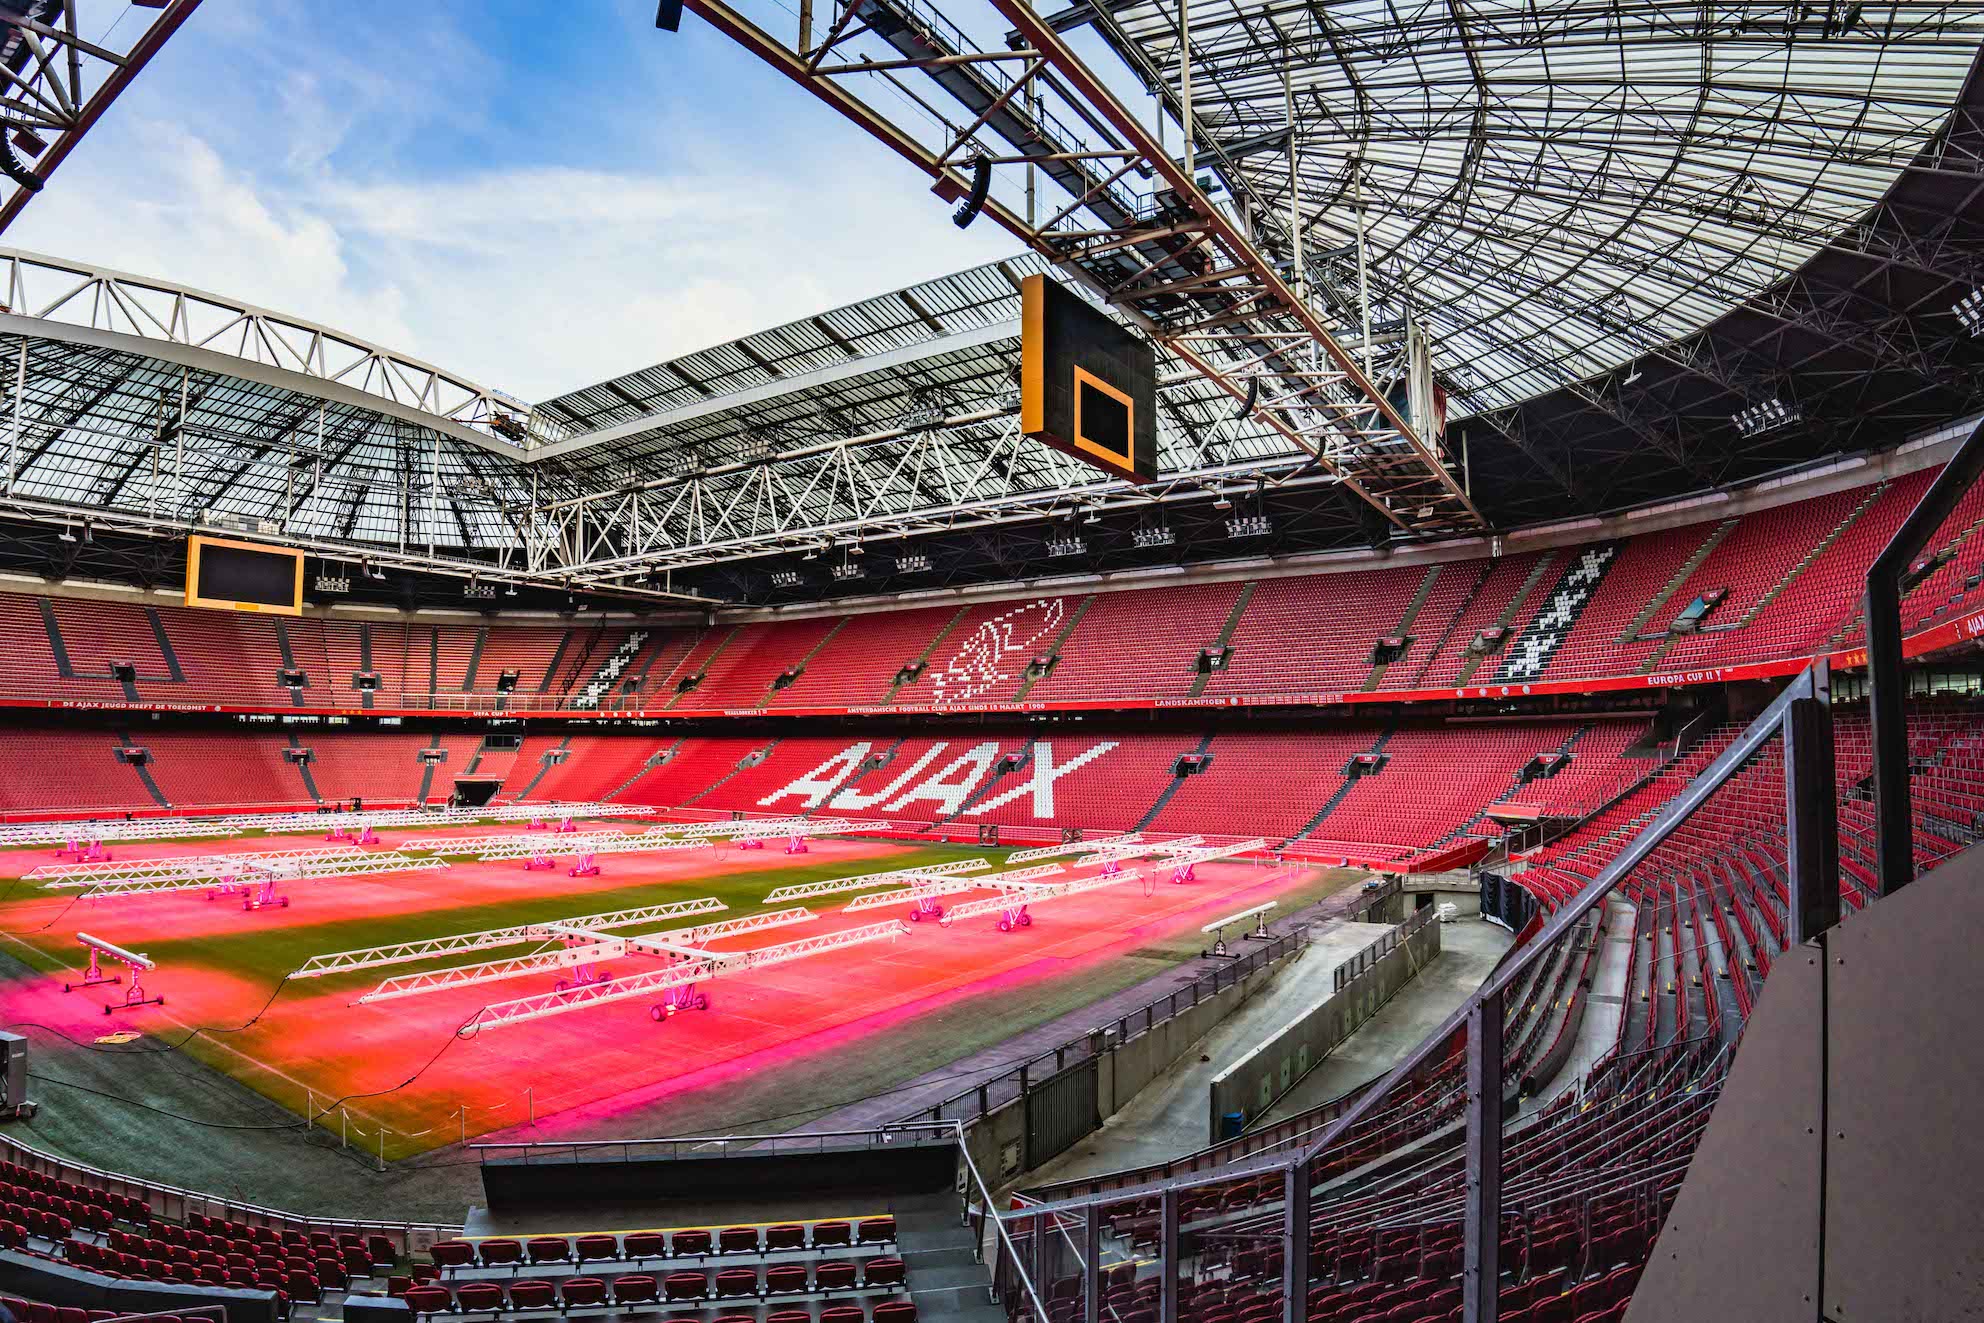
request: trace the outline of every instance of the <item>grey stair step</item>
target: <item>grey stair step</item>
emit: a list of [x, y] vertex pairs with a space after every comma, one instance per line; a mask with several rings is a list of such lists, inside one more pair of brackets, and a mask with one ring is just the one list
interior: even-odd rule
[[985, 1271], [983, 1267], [968, 1260], [962, 1264], [931, 1267], [906, 1258], [907, 1276], [912, 1292], [919, 1295], [924, 1291], [972, 1287], [981, 1289], [985, 1283]]

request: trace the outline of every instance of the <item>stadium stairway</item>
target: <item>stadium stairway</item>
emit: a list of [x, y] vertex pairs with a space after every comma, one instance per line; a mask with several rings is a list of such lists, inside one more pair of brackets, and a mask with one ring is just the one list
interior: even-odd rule
[[[1546, 552], [1537, 559], [1490, 627], [1505, 630], [1511, 629], [1518, 615], [1530, 602], [1545, 576], [1556, 563], [1556, 552]], [[1493, 651], [1470, 655], [1455, 675], [1453, 682], [1457, 687], [1467, 685], [1480, 668], [1498, 654]], [[1431, 666], [1435, 658], [1428, 658], [1427, 667]]]
[[1615, 641], [1618, 645], [1630, 642], [1659, 614], [1683, 584], [1687, 582], [1721, 543], [1736, 527], [1740, 520], [1734, 516], [1721, 521], [1677, 569], [1661, 589], [1652, 595], [1642, 609], [1628, 622]]
[[990, 1302], [991, 1278], [986, 1266], [974, 1261], [971, 1231], [958, 1223], [956, 1196], [948, 1194], [899, 1196], [892, 1202], [897, 1224], [898, 1254], [905, 1264], [909, 1298], [915, 1304], [918, 1323], [1006, 1323], [1005, 1308]]
[[762, 746], [747, 754], [729, 770], [701, 790], [683, 800], [682, 806], [690, 806], [717, 790], [742, 773], [761, 765], [768, 760], [783, 738], [773, 738]]
[[[1451, 567], [1437, 564], [1429, 567], [1414, 594], [1407, 604], [1391, 634], [1402, 637], [1409, 636], [1415, 622], [1431, 595], [1435, 585]], [[1374, 662], [1368, 675], [1360, 687], [1360, 691], [1367, 692], [1379, 689], [1392, 662]]]
[[[1359, 778], [1349, 775], [1347, 766], [1342, 783], [1309, 820], [1289, 839], [1297, 840], [1310, 836], [1333, 812], [1356, 784]], [[1389, 723], [1365, 753], [1380, 754], [1396, 730], [1396, 723]]]
[[[1250, 580], [1244, 584], [1213, 646], [1223, 648], [1230, 645], [1233, 636], [1257, 589], [1257, 582]], [[1189, 696], [1200, 697], [1214, 672], [1202, 671], [1195, 679], [1190, 689]]]
[[[520, 803], [527, 799], [530, 794], [549, 771], [554, 764], [548, 756], [540, 759], [538, 768], [529, 781], [511, 797], [512, 802]], [[568, 749], [572, 736], [567, 735], [553, 748], [560, 749]]]
[[[1174, 766], [1174, 771], [1169, 781], [1146, 813], [1135, 822], [1133, 830], [1142, 831], [1148, 828], [1185, 782], [1186, 777], [1177, 773]], [[1214, 741], [1214, 734], [1208, 733], [1192, 751], [1201, 758], [1208, 753]]]
[[[1045, 651], [1046, 656], [1058, 656], [1095, 601], [1095, 596], [1091, 594], [1081, 598], [1068, 614], [1062, 626]], [[1013, 697], [1013, 701], [1022, 701], [1045, 676], [1037, 674], [1029, 667]]]

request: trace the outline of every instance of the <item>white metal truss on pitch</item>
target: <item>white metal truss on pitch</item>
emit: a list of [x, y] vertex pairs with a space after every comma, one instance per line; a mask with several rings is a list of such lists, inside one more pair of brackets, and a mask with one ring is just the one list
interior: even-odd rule
[[728, 906], [719, 899], [708, 897], [620, 910], [456, 935], [313, 956], [289, 975], [293, 978], [312, 978], [346, 973], [537, 940], [547, 940], [553, 935], [546, 923], [581, 925], [598, 931], [726, 910]]
[[744, 819], [688, 824], [663, 824], [646, 829], [646, 835], [702, 839], [709, 838], [743, 839], [780, 836], [814, 836], [877, 830], [882, 824], [865, 820], [833, 819], [780, 818], [776, 819]]
[[1064, 842], [1060, 844], [1016, 851], [1008, 855], [1006, 862], [1010, 864], [1025, 863], [1073, 854], [1137, 845], [1145, 839], [1140, 831], [1126, 834], [1087, 841]]
[[785, 944], [732, 953], [723, 953], [647, 973], [494, 1004], [485, 1007], [459, 1029], [462, 1036], [603, 1004], [643, 997], [692, 984], [726, 973], [737, 973], [882, 940], [892, 940], [909, 932], [908, 924], [895, 920], [811, 937]]
[[947, 908], [938, 921], [944, 925], [990, 913], [1004, 913], [1017, 905], [1028, 907], [1123, 883], [1142, 880], [1146, 875], [1142, 869], [1132, 869], [1112, 875], [1100, 875], [1029, 887], [1023, 894], [988, 897], [962, 902]]
[[326, 813], [306, 812], [231, 815], [214, 820], [235, 832], [258, 829], [275, 835], [341, 828], [443, 826], [460, 826], [491, 822], [544, 821], [559, 819], [600, 819], [653, 816], [653, 806], [597, 802], [567, 803], [554, 801], [523, 806], [468, 808], [419, 808]]
[[1208, 846], [1169, 853], [1162, 866], [1185, 868], [1197, 863], [1229, 858], [1266, 849], [1267, 843], [1264, 838], [1254, 838], [1222, 846]]
[[1129, 858], [1161, 854], [1173, 854], [1196, 848], [1203, 844], [1203, 837], [1194, 835], [1156, 843], [1123, 842], [1107, 844], [1075, 860], [1075, 867], [1088, 867]]
[[805, 899], [895, 884], [908, 880], [951, 877], [982, 871], [992, 866], [984, 857], [905, 870], [886, 870], [873, 873], [785, 886], [774, 889], [765, 896], [765, 903]]
[[709, 849], [713, 844], [706, 840], [674, 840], [633, 833], [600, 836], [568, 835], [551, 835], [535, 840], [525, 840], [513, 845], [503, 845], [477, 856], [483, 863], [527, 858], [537, 855], [582, 853], [601, 854], [642, 853]]
[[366, 1004], [506, 980], [511, 978], [611, 960], [636, 951], [673, 960], [686, 956], [703, 961], [721, 957], [700, 948], [708, 942], [811, 920], [815, 916], [807, 907], [798, 906], [690, 927], [640, 935], [613, 935], [585, 923], [550, 922], [542, 925], [548, 940], [564, 941], [568, 945], [521, 956], [390, 977], [357, 1001]]
[[397, 852], [377, 852], [350, 858], [343, 862], [301, 863], [266, 866], [242, 866], [231, 872], [224, 871], [195, 877], [169, 875], [125, 881], [98, 883], [83, 893], [81, 899], [90, 901], [180, 891], [209, 889], [232, 878], [236, 883], [326, 880], [399, 873], [439, 871], [449, 866], [438, 858], [415, 859]]
[[542, 831], [528, 834], [492, 833], [478, 835], [423, 838], [405, 842], [400, 848], [443, 855], [471, 855], [508, 846], [534, 844], [545, 849], [563, 851], [586, 842], [628, 837], [633, 833], [604, 831], [580, 833], [550, 833]]
[[173, 877], [184, 878], [216, 878], [248, 871], [266, 872], [289, 867], [334, 866], [377, 857], [377, 853], [348, 846], [127, 861], [41, 865], [22, 875], [27, 879], [41, 881], [49, 888], [88, 886], [94, 884]]
[[108, 822], [75, 821], [40, 824], [26, 824], [0, 829], [0, 847], [66, 843], [71, 841], [158, 840], [206, 836], [231, 837], [239, 834], [239, 829], [227, 825], [230, 820], [152, 819]]
[[843, 907], [843, 911], [867, 909], [907, 901], [911, 902], [957, 893], [987, 889], [1021, 890], [1037, 884], [1038, 879], [1065, 873], [1065, 867], [1058, 863], [1047, 863], [980, 877], [942, 877], [898, 890], [856, 897]]

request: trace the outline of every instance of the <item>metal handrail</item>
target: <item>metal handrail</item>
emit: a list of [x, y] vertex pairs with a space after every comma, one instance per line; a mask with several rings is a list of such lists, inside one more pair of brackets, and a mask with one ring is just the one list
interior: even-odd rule
[[1428, 906], [1419, 909], [1356, 954], [1337, 966], [1333, 974], [1334, 991], [1341, 993], [1351, 980], [1359, 976], [1398, 947], [1436, 917], [1436, 907]]
[[[916, 1109], [915, 1117], [929, 1116], [934, 1123], [944, 1121], [943, 1110], [967, 1099], [979, 1099], [978, 1109], [971, 1116], [951, 1118], [961, 1122], [975, 1120], [1014, 1101], [1006, 1097], [994, 1106], [990, 1099], [991, 1092], [1009, 1080], [1018, 1082], [1020, 1096], [1024, 1094], [1032, 1069], [1051, 1059], [1056, 1071], [1087, 1060], [1096, 1053], [1094, 1047], [1098, 1034], [1105, 1035], [1105, 1048], [1124, 1044], [1200, 1004], [1204, 1000], [1308, 944], [1307, 926], [1274, 936], [1264, 945], [1228, 963], [1221, 964], [1189, 983], [1117, 1018], [1112, 1026], [1099, 1026], [927, 1106]], [[1168, 1008], [1162, 1019], [1156, 1014], [1160, 1005]], [[1143, 1021], [1141, 1029], [1132, 1028], [1141, 1015]], [[1115, 1038], [1108, 1041], [1106, 1036], [1113, 1027]]]
[[1984, 472], [1984, 423], [1980, 423], [1954, 454], [1868, 569], [1863, 605], [1872, 735], [1878, 881], [1882, 894], [1891, 894], [1914, 879], [1910, 773], [1903, 670], [1904, 639], [1900, 613], [1902, 598], [1901, 581], [1931, 537], [1953, 513], [1962, 497]]
[[1822, 659], [1799, 674], [1739, 735], [1672, 800], [1570, 901], [1565, 903], [1521, 951], [1495, 968], [1483, 985], [1376, 1084], [1366, 1090], [1297, 1155], [1278, 1154], [1258, 1160], [1243, 1159], [1213, 1171], [1166, 1179], [1039, 1206], [1056, 1214], [1077, 1215], [1088, 1204], [1109, 1204], [1308, 1167], [1313, 1160], [1342, 1140], [1402, 1084], [1448, 1048], [1486, 1001], [1497, 999], [1688, 820], [1698, 808], [1782, 730], [1795, 702], [1830, 697], [1830, 665]]
[[618, 1151], [627, 1156], [634, 1150], [667, 1150], [678, 1155], [682, 1149], [717, 1148], [728, 1152], [729, 1148], [824, 1150], [831, 1140], [863, 1139], [869, 1147], [886, 1147], [906, 1139], [912, 1142], [936, 1136], [953, 1137], [960, 1133], [957, 1122], [906, 1121], [855, 1130], [829, 1130], [757, 1135], [713, 1135], [601, 1140], [539, 1141], [480, 1141], [467, 1146], [482, 1162], [520, 1156], [527, 1164], [533, 1156]]

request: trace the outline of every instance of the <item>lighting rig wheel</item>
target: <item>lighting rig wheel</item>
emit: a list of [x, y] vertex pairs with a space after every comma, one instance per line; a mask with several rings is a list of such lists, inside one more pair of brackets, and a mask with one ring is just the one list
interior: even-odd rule
[[998, 930], [1002, 932], [1008, 932], [1012, 931], [1012, 922], [1008, 918], [1002, 917], [998, 922]]
[[666, 1010], [662, 1004], [658, 1003], [650, 1006], [649, 1013], [651, 1020], [658, 1023], [663, 1021], [666, 1017]]
[[910, 920], [919, 924], [922, 920], [922, 915], [921, 911], [913, 909], [910, 915]]
[[709, 1010], [710, 1001], [707, 995], [698, 993], [695, 999], [694, 1006], [695, 1010], [704, 1011]]
[[1031, 927], [1031, 918], [1030, 914], [1022, 914], [1018, 920], [1019, 927]]
[[553, 990], [557, 993], [562, 993], [567, 992], [571, 986], [570, 981], [562, 978], [555, 982]]

